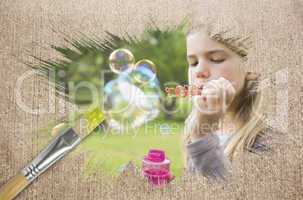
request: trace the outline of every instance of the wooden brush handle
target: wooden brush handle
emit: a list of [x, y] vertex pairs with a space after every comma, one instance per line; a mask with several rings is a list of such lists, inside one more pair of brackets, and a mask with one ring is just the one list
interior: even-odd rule
[[23, 189], [29, 185], [29, 183], [30, 183], [22, 173], [18, 173], [15, 177], [11, 178], [5, 185], [0, 188], [0, 200], [11, 200], [15, 198]]

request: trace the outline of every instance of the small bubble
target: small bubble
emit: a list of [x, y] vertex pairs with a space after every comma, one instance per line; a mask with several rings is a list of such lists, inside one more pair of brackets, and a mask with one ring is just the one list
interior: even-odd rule
[[146, 83], [152, 81], [156, 78], [156, 68], [155, 64], [151, 61], [146, 59], [145, 59], [138, 61], [135, 65], [134, 69], [135, 74], [134, 79], [139, 83]]

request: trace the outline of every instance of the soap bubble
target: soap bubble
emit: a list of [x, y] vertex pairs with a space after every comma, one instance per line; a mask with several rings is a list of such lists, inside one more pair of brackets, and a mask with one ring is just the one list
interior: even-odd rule
[[110, 54], [109, 59], [109, 64], [110, 68], [113, 72], [118, 74], [125, 70], [130, 69], [128, 68], [133, 68], [135, 60], [133, 55], [132, 52], [127, 49], [117, 49]]
[[144, 84], [150, 81], [153, 81], [156, 77], [156, 68], [155, 64], [152, 61], [145, 59], [138, 61], [135, 65], [133, 74], [132, 75], [134, 79], [134, 81], [138, 82], [138, 84]]
[[133, 69], [128, 69], [119, 74], [118, 78], [107, 83], [104, 88], [105, 106], [105, 111], [109, 118], [109, 127], [118, 130], [125, 131], [128, 127], [132, 128], [136, 128], [142, 125], [147, 122], [152, 120], [157, 117], [160, 111], [160, 91], [159, 83], [156, 77], [152, 80], [149, 81], [144, 84], [139, 83], [134, 77], [139, 72]]

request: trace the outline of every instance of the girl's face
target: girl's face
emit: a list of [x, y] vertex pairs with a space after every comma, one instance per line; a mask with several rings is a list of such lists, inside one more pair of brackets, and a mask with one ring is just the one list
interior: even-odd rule
[[205, 33], [201, 32], [197, 32], [191, 33], [187, 36], [187, 58], [189, 66], [188, 71], [189, 85], [200, 87], [210, 80], [217, 79], [220, 77], [224, 77], [226, 79], [230, 81], [236, 90], [236, 95], [240, 92], [244, 85], [245, 79], [245, 72], [240, 69], [241, 62], [243, 62], [239, 56], [224, 45], [213, 40]]

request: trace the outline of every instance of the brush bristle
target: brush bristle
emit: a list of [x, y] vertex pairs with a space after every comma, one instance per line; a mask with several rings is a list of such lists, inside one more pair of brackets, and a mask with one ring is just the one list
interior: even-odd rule
[[76, 126], [73, 126], [73, 128], [82, 139], [88, 135], [95, 129], [104, 121], [105, 117], [103, 113], [99, 107], [95, 107], [90, 109], [89, 109], [80, 115], [80, 118], [76, 124]]
[[101, 108], [96, 107], [95, 108], [88, 111], [84, 113], [84, 116], [87, 121], [88, 124], [87, 125], [88, 132], [90, 132], [94, 130], [105, 118], [103, 112], [99, 109]]

